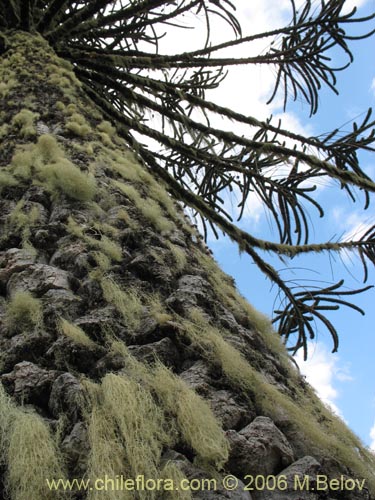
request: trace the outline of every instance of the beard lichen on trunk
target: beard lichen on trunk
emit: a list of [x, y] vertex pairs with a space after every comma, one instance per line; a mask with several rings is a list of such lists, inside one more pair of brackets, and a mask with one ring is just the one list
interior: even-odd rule
[[[229, 498], [221, 487], [213, 492], [174, 490], [159, 490], [119, 491], [72, 487], [72, 492], [49, 489], [46, 480], [81, 478], [92, 480], [118, 477], [178, 481], [206, 476], [219, 479], [229, 472], [242, 479], [247, 475], [277, 475], [310, 454], [309, 468], [332, 477], [366, 478], [366, 488], [374, 491], [374, 458], [344, 424], [324, 406], [294, 368], [267, 318], [258, 313], [237, 293], [231, 279], [220, 270], [159, 179], [136, 158], [112, 126], [85, 95], [69, 63], [56, 57], [41, 36], [15, 32], [7, 34], [0, 69], [0, 138], [0, 319], [1, 375], [0, 440], [2, 488], [13, 500], [70, 498], [174, 498], [183, 499], [196, 498], [279, 499], [266, 491], [244, 492], [243, 483]], [[331, 498], [351, 498], [351, 492], [331, 490]], [[359, 498], [370, 498], [366, 490], [357, 493]], [[325, 498], [325, 492], [313, 494], [309, 498]]]

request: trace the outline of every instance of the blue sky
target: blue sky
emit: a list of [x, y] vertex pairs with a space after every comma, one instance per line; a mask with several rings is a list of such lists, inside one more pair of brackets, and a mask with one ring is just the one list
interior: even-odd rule
[[[318, 330], [317, 341], [310, 345], [310, 357], [308, 363], [304, 363], [301, 356], [297, 356], [302, 371], [323, 399], [339, 413], [365, 444], [375, 448], [375, 305], [375, 289], [355, 297], [355, 303], [367, 311], [365, 317], [349, 309], [341, 309], [330, 317], [340, 335], [339, 353], [331, 354], [332, 342], [329, 335], [323, 328]], [[319, 112], [310, 120], [308, 106], [298, 102], [287, 108], [286, 114], [281, 113], [280, 100], [267, 108], [264, 103], [272, 81], [270, 73], [263, 69], [256, 73], [247, 73], [242, 69], [234, 70], [234, 76], [228, 78], [220, 90], [209, 98], [261, 118], [271, 114], [284, 116], [284, 127], [311, 134], [327, 132], [352, 120], [375, 104], [375, 37], [362, 41], [354, 42], [352, 46], [355, 57], [353, 65], [344, 72], [338, 73], [339, 97], [328, 90], [321, 91]], [[210, 245], [218, 262], [225, 271], [234, 277], [241, 293], [255, 306], [266, 314], [271, 315], [276, 293], [247, 256], [239, 256], [238, 251], [225, 237], [216, 242], [210, 239]], [[356, 204], [350, 203], [346, 195], [330, 185], [318, 189], [317, 196], [326, 206], [326, 220], [322, 222], [314, 217], [314, 241], [323, 241], [363, 229], [363, 225], [375, 220], [375, 205], [363, 213], [363, 199], [359, 196]], [[331, 259], [327, 256], [294, 259], [289, 265], [302, 268], [295, 277], [335, 282], [344, 277], [347, 288], [360, 288], [362, 284], [362, 270], [357, 260], [352, 260], [346, 256]], [[279, 12], [274, 10], [275, 2], [253, 0], [252, 4], [238, 0], [239, 12], [243, 17], [244, 33], [248, 32], [246, 24], [254, 27], [254, 17], [258, 16], [256, 25], [267, 27], [285, 18], [290, 4], [287, 0], [279, 2]], [[269, 235], [269, 225], [260, 205], [255, 201], [243, 222], [243, 227], [257, 236]], [[375, 159], [373, 154], [362, 154], [363, 168], [375, 179]], [[359, 14], [364, 15], [374, 9], [375, 1], [347, 1], [348, 8], [355, 3], [360, 7]], [[272, 264], [279, 269], [285, 266], [279, 259], [272, 259]], [[369, 284], [375, 284], [375, 273], [370, 272]], [[348, 132], [351, 127], [349, 123], [342, 128]]]

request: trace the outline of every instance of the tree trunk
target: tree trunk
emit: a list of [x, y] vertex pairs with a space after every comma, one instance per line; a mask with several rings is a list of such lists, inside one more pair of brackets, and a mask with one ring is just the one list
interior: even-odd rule
[[[232, 281], [217, 266], [176, 201], [169, 196], [161, 180], [141, 164], [84, 93], [69, 64], [57, 58], [41, 37], [18, 33], [8, 35], [8, 50], [1, 56], [0, 165], [0, 344], [1, 350], [0, 465], [2, 498], [43, 500], [63, 498], [116, 499], [219, 499], [246, 500], [319, 499], [368, 499], [374, 490], [374, 456], [364, 449], [357, 438], [319, 400], [297, 372], [266, 318], [255, 311], [235, 290]], [[59, 479], [79, 480], [74, 484], [50, 482]], [[341, 480], [329, 485], [326, 478]]]

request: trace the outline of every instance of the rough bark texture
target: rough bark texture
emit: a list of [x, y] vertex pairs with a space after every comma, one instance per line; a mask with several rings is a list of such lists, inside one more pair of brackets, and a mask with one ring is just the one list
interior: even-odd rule
[[[179, 207], [165, 191], [161, 181], [141, 165], [84, 94], [67, 63], [58, 59], [40, 37], [9, 33], [6, 52], [1, 55], [0, 92], [2, 98], [0, 130], [0, 333], [1, 371], [0, 446], [1, 498], [44, 500], [62, 498], [116, 499], [121, 498], [269, 500], [370, 499], [374, 486], [374, 459], [343, 424], [325, 408], [297, 373], [267, 321], [238, 295], [230, 278], [217, 267]], [[85, 478], [93, 481], [103, 477], [156, 478], [190, 479], [215, 478], [216, 491], [154, 491], [98, 491], [94, 488], [50, 491], [45, 480], [56, 478]], [[318, 474], [347, 481], [339, 490], [316, 484]], [[227, 473], [238, 477], [238, 487], [231, 491], [220, 484]], [[296, 488], [296, 477], [310, 477], [310, 487]], [[260, 480], [253, 484], [248, 476], [271, 477], [268, 487]], [[351, 478], [365, 480], [364, 487], [352, 489]]]

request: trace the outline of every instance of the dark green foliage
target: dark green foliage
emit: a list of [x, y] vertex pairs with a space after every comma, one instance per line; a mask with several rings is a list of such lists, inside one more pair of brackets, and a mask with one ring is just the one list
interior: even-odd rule
[[[281, 256], [291, 257], [308, 252], [356, 250], [362, 260], [366, 281], [368, 264], [375, 262], [375, 226], [356, 241], [310, 244], [310, 221], [307, 208], [317, 209], [320, 216], [324, 216], [323, 207], [313, 198], [314, 184], [325, 178], [331, 178], [355, 200], [355, 188], [363, 191], [366, 208], [375, 189], [375, 184], [359, 166], [357, 150], [374, 151], [374, 122], [370, 109], [362, 123], [354, 123], [352, 132], [344, 134], [339, 130], [315, 137], [304, 137], [284, 129], [282, 125], [256, 119], [223, 107], [205, 99], [205, 92], [218, 86], [225, 77], [227, 68], [233, 65], [272, 64], [276, 71], [275, 85], [270, 101], [279, 93], [283, 93], [285, 108], [289, 98], [306, 100], [313, 115], [318, 108], [318, 92], [323, 85], [336, 92], [336, 73], [352, 63], [353, 57], [348, 41], [361, 39], [374, 34], [366, 27], [375, 14], [366, 18], [356, 17], [356, 9], [348, 13], [343, 12], [345, 0], [306, 1], [299, 11], [291, 0], [291, 21], [287, 26], [268, 32], [244, 36], [235, 14], [234, 4], [227, 0], [90, 0], [0, 0], [0, 32], [17, 29], [40, 33], [60, 56], [70, 61], [85, 90], [152, 171], [165, 180], [172, 195], [194, 210], [201, 218], [206, 236], [209, 225], [217, 236], [220, 229], [239, 245], [280, 289], [284, 308], [276, 313], [280, 333], [287, 341], [291, 333], [298, 334], [293, 353], [302, 346], [307, 356], [307, 339], [314, 337], [311, 318], [320, 319], [331, 333], [337, 349], [337, 333], [321, 311], [351, 304], [339, 297], [345, 294], [338, 285], [320, 290], [294, 289], [281, 279], [277, 271], [260, 256], [256, 249], [271, 251]], [[252, 193], [257, 194], [276, 223], [278, 242], [260, 240], [235, 225], [224, 204], [227, 195], [239, 195], [236, 215], [240, 221]], [[207, 30], [206, 42], [200, 50], [171, 55], [161, 54], [158, 48], [159, 39], [170, 25], [181, 27], [181, 21], [188, 12], [204, 18]], [[247, 44], [263, 38], [270, 48], [262, 54], [244, 58], [220, 57], [220, 50]], [[222, 17], [231, 28], [234, 38], [215, 45], [210, 40], [210, 24], [214, 16]], [[243, 126], [246, 136], [213, 127], [210, 121], [217, 114]], [[338, 69], [330, 57], [330, 48], [342, 52], [349, 62]], [[362, 35], [349, 33], [351, 25], [365, 25]], [[154, 141], [148, 148], [138, 140], [139, 134]], [[0, 33], [0, 55], [6, 49], [6, 38]], [[286, 144], [291, 138], [295, 143], [294, 148]], [[330, 302], [328, 306], [321, 306], [321, 300]]]

